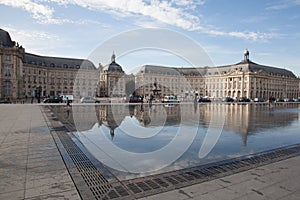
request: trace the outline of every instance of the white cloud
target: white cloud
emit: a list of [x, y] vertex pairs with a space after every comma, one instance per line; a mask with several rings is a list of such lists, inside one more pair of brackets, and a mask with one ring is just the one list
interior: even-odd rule
[[[246, 39], [247, 40], [267, 40], [275, 36], [274, 34], [270, 34], [255, 32], [236, 31], [232, 32], [227, 32], [214, 29], [206, 26], [207, 27], [201, 25], [201, 15], [197, 14], [198, 15], [193, 14], [196, 8], [204, 4], [204, 0], [172, 0], [168, 1], [154, 0], [128, 0], [126, 1], [114, 0], [38, 0], [0, 0], [0, 4], [14, 7], [21, 8], [30, 13], [32, 17], [40, 23], [50, 24], [73, 23], [78, 23], [89, 22], [85, 20], [74, 21], [67, 19], [59, 19], [54, 17], [55, 11], [52, 4], [67, 6], [70, 5], [75, 5], [87, 9], [112, 13], [115, 15], [125, 17], [131, 17], [134, 19], [135, 23], [145, 28], [150, 26], [155, 27], [156, 22], [160, 28], [161, 23], [181, 28], [190, 31], [199, 31], [210, 35], [219, 36], [226, 36]], [[300, 0], [292, 0], [296, 2]], [[148, 22], [144, 24], [143, 22]]]
[[[185, 11], [186, 7], [184, 8], [179, 6], [175, 6], [172, 2], [153, 0], [147, 2], [142, 0], [130, 0], [126, 1], [112, 0], [106, 1], [108, 0], [88, 0], [84, 1], [72, 0], [67, 0], [65, 3], [71, 4], [90, 9], [95, 10], [101, 10], [107, 12], [119, 12], [125, 16], [134, 16], [138, 17], [143, 16], [149, 17], [153, 19], [167, 24], [176, 26], [182, 28], [186, 30], [193, 30], [198, 29], [199, 25], [200, 18]], [[57, 2], [57, 0], [49, 0], [52, 1]]]
[[[30, 49], [26, 49], [26, 52], [37, 53], [37, 54], [44, 53], [48, 53], [52, 51], [54, 52], [57, 51], [57, 48], [61, 47], [61, 40], [59, 36], [48, 32], [36, 30], [21, 30], [15, 27], [10, 26], [6, 27], [2, 27], [9, 32], [13, 40], [19, 42], [23, 42], [19, 44], [23, 46], [23, 47], [28, 48]], [[67, 46], [63, 43], [63, 47]], [[37, 45], [32, 45], [34, 44], [39, 44]], [[48, 42], [51, 41], [50, 43]]]
[[266, 8], [268, 10], [281, 10], [289, 8], [293, 6], [299, 6], [300, 4], [300, 0], [283, 0], [278, 3], [277, 1], [276, 3], [271, 5]]
[[20, 8], [30, 13], [32, 17], [32, 18], [36, 19], [39, 23], [52, 24], [60, 24], [69, 21], [66, 19], [57, 19], [53, 18], [54, 10], [54, 9], [46, 5], [41, 4], [36, 1], [37, 2], [30, 0], [0, 0], [0, 4], [7, 5], [5, 6], [10, 6], [16, 8]]

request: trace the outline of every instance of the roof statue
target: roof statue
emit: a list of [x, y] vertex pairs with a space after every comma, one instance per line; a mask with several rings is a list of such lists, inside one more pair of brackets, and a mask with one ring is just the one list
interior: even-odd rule
[[247, 48], [244, 52], [244, 61], [249, 61], [249, 52]]

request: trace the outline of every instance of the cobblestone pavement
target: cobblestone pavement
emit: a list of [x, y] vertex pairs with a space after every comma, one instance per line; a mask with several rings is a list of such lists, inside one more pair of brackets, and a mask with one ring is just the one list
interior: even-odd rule
[[[81, 199], [74, 184], [48, 127], [48, 118], [45, 118], [38, 105], [19, 105], [0, 105], [0, 199]], [[300, 199], [300, 156], [296, 156], [288, 159], [262, 166], [242, 172], [198, 184], [143, 198], [144, 199], [206, 199], [210, 200], [229, 199], [253, 199], [257, 200], [264, 199]], [[133, 196], [127, 197], [125, 197], [132, 200]]]

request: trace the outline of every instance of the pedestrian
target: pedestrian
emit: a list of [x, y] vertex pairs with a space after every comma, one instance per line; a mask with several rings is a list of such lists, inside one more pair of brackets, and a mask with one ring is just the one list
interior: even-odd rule
[[70, 106], [70, 102], [68, 96], [66, 99], [67, 106], [69, 107]]

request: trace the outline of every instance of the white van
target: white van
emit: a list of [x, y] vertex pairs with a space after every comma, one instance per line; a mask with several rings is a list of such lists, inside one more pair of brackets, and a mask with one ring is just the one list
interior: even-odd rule
[[166, 96], [162, 99], [162, 103], [179, 103], [180, 101], [176, 98], [178, 97], [172, 96]]
[[73, 95], [62, 95], [61, 97], [63, 102], [66, 103], [68, 97], [69, 102], [72, 103], [74, 99]]

